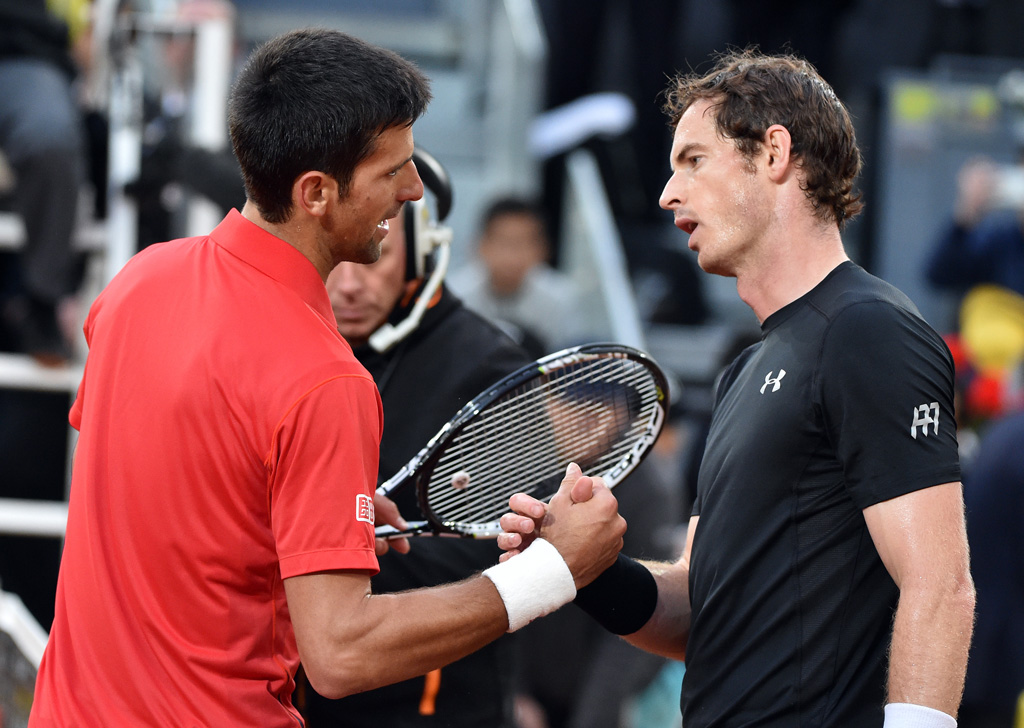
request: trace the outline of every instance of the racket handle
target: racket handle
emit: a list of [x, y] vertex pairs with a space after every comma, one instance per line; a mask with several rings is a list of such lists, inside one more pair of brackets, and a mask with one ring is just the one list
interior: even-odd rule
[[408, 523], [408, 529], [400, 530], [390, 525], [383, 525], [375, 528], [375, 537], [387, 540], [391, 540], [408, 537], [430, 529], [426, 521], [416, 521]]

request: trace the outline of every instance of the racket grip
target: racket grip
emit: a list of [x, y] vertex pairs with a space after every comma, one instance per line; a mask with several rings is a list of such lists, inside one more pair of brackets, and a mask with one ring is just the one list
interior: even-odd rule
[[414, 535], [428, 527], [427, 521], [417, 521], [415, 522], [409, 522], [407, 529], [400, 530], [390, 525], [383, 525], [375, 528], [375, 537], [387, 540], [393, 540]]

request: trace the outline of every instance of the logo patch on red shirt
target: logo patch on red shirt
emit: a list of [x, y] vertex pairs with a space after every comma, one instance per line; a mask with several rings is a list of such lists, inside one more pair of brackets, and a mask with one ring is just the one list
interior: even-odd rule
[[358, 521], [370, 523], [371, 525], [375, 523], [373, 497], [362, 494], [356, 495], [356, 520]]

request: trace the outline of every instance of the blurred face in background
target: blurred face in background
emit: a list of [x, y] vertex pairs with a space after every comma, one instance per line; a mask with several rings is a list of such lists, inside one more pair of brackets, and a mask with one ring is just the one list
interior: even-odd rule
[[380, 258], [373, 264], [343, 262], [337, 265], [328, 276], [326, 284], [339, 331], [353, 347], [365, 344], [369, 337], [385, 322], [402, 295], [406, 285], [405, 277], [406, 257], [403, 212], [392, 220], [388, 233], [382, 242]]
[[543, 225], [535, 216], [525, 213], [509, 213], [494, 218], [484, 231], [479, 244], [479, 254], [488, 272], [491, 289], [499, 295], [512, 295], [519, 289], [530, 270], [548, 258], [548, 243]]

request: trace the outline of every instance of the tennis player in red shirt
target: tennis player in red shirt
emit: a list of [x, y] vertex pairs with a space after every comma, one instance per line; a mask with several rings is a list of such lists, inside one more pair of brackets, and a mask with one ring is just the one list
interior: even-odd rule
[[232, 89], [228, 123], [249, 199], [208, 235], [151, 246], [134, 257], [97, 298], [84, 325], [90, 353], [69, 421], [80, 431], [52, 632], [39, 672], [30, 726], [301, 726], [290, 698], [300, 658], [312, 685], [326, 697], [337, 697], [426, 673], [563, 604], [615, 558], [625, 526], [606, 487], [571, 468], [551, 508], [557, 519], [545, 543], [520, 565], [501, 564], [458, 584], [397, 594], [371, 595], [370, 578], [377, 570], [374, 521], [403, 525], [392, 502], [374, 496], [383, 415], [377, 389], [338, 332], [324, 281], [339, 261], [375, 262], [390, 219], [424, 191], [414, 163], [412, 125], [429, 102], [429, 83], [416, 68], [396, 55], [335, 31], [302, 29], [271, 40], [252, 55]]

